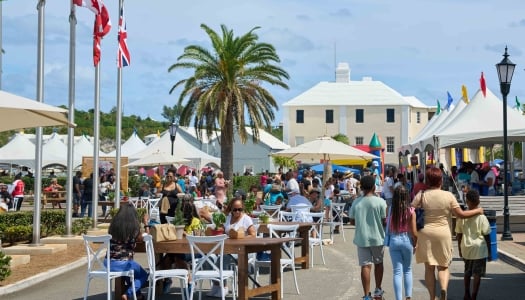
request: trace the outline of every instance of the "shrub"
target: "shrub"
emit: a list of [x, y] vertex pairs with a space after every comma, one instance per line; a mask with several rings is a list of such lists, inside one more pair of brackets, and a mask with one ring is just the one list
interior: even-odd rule
[[11, 275], [11, 271], [10, 266], [11, 257], [5, 254], [4, 252], [0, 251], [0, 282], [4, 280], [9, 276]]

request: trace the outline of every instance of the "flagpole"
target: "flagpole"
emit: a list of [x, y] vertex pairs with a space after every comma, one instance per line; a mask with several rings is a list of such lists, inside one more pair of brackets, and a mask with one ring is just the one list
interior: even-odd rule
[[[36, 127], [35, 159], [34, 182], [34, 195], [33, 234], [33, 238], [31, 246], [41, 246], [40, 239], [40, 225], [41, 201], [42, 179], [42, 143], [43, 127]], [[44, 18], [45, 0], [39, 0], [37, 5], [38, 15], [38, 27], [37, 50], [37, 83], [36, 100], [41, 103], [43, 103], [44, 70]]]
[[[114, 200], [115, 202], [114, 207], [118, 209], [120, 206], [120, 190], [121, 168], [121, 141], [122, 137], [121, 133], [122, 127], [122, 67], [119, 67], [119, 63], [117, 61], [117, 105], [116, 128], [117, 128], [116, 133], [116, 180], [114, 188], [115, 188], [115, 196]], [[119, 0], [119, 26], [121, 26], [120, 21], [120, 13], [123, 8], [123, 0]], [[118, 59], [122, 59], [119, 56]]]
[[100, 131], [100, 61], [95, 67], [95, 89], [94, 112], [94, 133], [93, 168], [93, 175], [92, 198], [92, 208], [93, 229], [97, 228], [98, 199], [99, 173], [99, 165]]
[[3, 1], [0, 1], [0, 91], [2, 88], [2, 79], [3, 67], [2, 69], [3, 63], [2, 64], [3, 55], [3, 44], [2, 39], [3, 41], [2, 31], [3, 13], [2, 9]]
[[[72, 0], [70, 3], [70, 17], [69, 15], [70, 31], [69, 58], [69, 87], [68, 100], [69, 106], [68, 117], [68, 121], [70, 124], [74, 124], [75, 102], [75, 72], [76, 50], [76, 24], [77, 22], [75, 12], [75, 5]], [[72, 236], [72, 208], [74, 208], [76, 213], [78, 213], [78, 206], [72, 207], [74, 205], [73, 201], [75, 197], [73, 193], [74, 189], [73, 175], [74, 161], [74, 136], [75, 132], [73, 127], [68, 127], [68, 137], [67, 146], [68, 150], [67, 155], [67, 179], [66, 192], [67, 196], [66, 209], [66, 229], [65, 236]]]

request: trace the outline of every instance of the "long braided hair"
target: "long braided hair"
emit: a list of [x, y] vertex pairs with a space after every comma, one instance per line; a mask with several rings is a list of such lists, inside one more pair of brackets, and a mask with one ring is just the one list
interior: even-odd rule
[[406, 187], [401, 185], [394, 189], [392, 201], [390, 227], [391, 231], [395, 233], [399, 232], [400, 227], [405, 225], [409, 222], [410, 214], [410, 194]]

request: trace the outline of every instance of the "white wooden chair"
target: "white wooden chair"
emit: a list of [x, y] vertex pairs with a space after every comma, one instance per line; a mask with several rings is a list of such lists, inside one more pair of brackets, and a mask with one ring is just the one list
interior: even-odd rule
[[[86, 286], [84, 296], [84, 300], [87, 299], [90, 283], [92, 279], [97, 278], [103, 279], [106, 281], [107, 293], [107, 299], [110, 300], [112, 295], [111, 288], [113, 279], [119, 277], [129, 277], [133, 290], [135, 290], [134, 279], [134, 274], [133, 270], [125, 271], [110, 271], [110, 241], [112, 236], [108, 234], [107, 235], [93, 236], [84, 235], [83, 238], [87, 254], [88, 263], [87, 267]], [[95, 250], [93, 243], [101, 245]], [[136, 300], [136, 294], [133, 293], [134, 300]], [[104, 263], [106, 260], [107, 264]]]
[[296, 213], [295, 212], [279, 211], [279, 221], [284, 222], [291, 222], [295, 221], [296, 217]]
[[305, 214], [309, 217], [313, 219], [316, 224], [311, 227], [309, 234], [310, 234], [309, 238], [310, 254], [310, 264], [313, 268], [314, 252], [314, 247], [319, 245], [322, 259], [323, 265], [326, 265], [324, 254], [323, 245], [323, 238], [322, 238], [324, 218], [324, 212], [319, 212], [317, 213], [312, 212]]
[[180, 282], [181, 288], [181, 295], [183, 300], [188, 298], [188, 281], [189, 271], [184, 269], [177, 269], [157, 270], [155, 264], [155, 256], [152, 238], [152, 236], [148, 234], [143, 234], [143, 238], [145, 243], [149, 271], [148, 300], [155, 299], [155, 291], [156, 281], [167, 278], [178, 278]]
[[312, 207], [304, 204], [299, 204], [297, 205], [291, 205], [290, 207], [292, 212], [296, 213], [294, 220], [294, 221], [301, 222], [312, 222], [312, 218], [306, 217], [306, 214], [310, 213], [310, 208]]
[[[285, 256], [280, 259], [281, 288], [281, 297], [282, 299], [284, 294], [283, 289], [283, 283], [284, 279], [283, 277], [284, 269], [288, 267], [292, 269], [296, 291], [300, 295], [297, 279], [295, 267], [295, 241], [291, 241], [283, 244], [282, 248], [284, 252]], [[271, 238], [289, 237], [293, 238], [297, 237], [298, 224], [293, 225], [289, 225], [267, 224], [269, 233]], [[255, 279], [256, 281], [259, 274], [259, 267], [270, 267], [271, 263], [270, 261], [264, 261], [256, 260], [254, 264], [255, 272]]]
[[261, 210], [262, 210], [267, 213], [270, 217], [271, 218], [275, 219], [278, 218], [278, 214], [281, 208], [281, 205], [260, 205]]
[[344, 208], [346, 204], [344, 203], [336, 203], [332, 202], [330, 205], [329, 219], [325, 224], [329, 225], [330, 227], [330, 238], [333, 242], [334, 229], [335, 231], [336, 226], [339, 226], [340, 233], [342, 234], [344, 242], [346, 242], [346, 240], [343, 225], [344, 225], [343, 218]]
[[[213, 236], [194, 236], [188, 235], [186, 237], [190, 245], [192, 260], [192, 276], [191, 283], [190, 300], [193, 299], [193, 295], [197, 281], [199, 284], [199, 300], [202, 298], [202, 281], [209, 280], [219, 283], [221, 291], [221, 298], [224, 300], [226, 296], [224, 293], [224, 280], [230, 279], [232, 283], [232, 291], [233, 299], [235, 300], [236, 298], [237, 283], [235, 279], [235, 271], [231, 270], [224, 270], [223, 266], [224, 250], [224, 244], [228, 236], [224, 234], [223, 235]], [[212, 248], [208, 251], [202, 250], [201, 245], [203, 244], [213, 244]], [[205, 266], [213, 268], [209, 271]], [[216, 260], [218, 260], [218, 265], [217, 267]]]

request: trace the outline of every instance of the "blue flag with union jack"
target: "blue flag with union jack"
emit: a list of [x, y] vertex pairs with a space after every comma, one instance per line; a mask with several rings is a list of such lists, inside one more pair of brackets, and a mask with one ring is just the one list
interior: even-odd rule
[[124, 11], [123, 7], [120, 11], [118, 29], [118, 51], [117, 64], [118, 68], [126, 67], [130, 65], [130, 54], [127, 45], [127, 34], [125, 21], [124, 16]]

